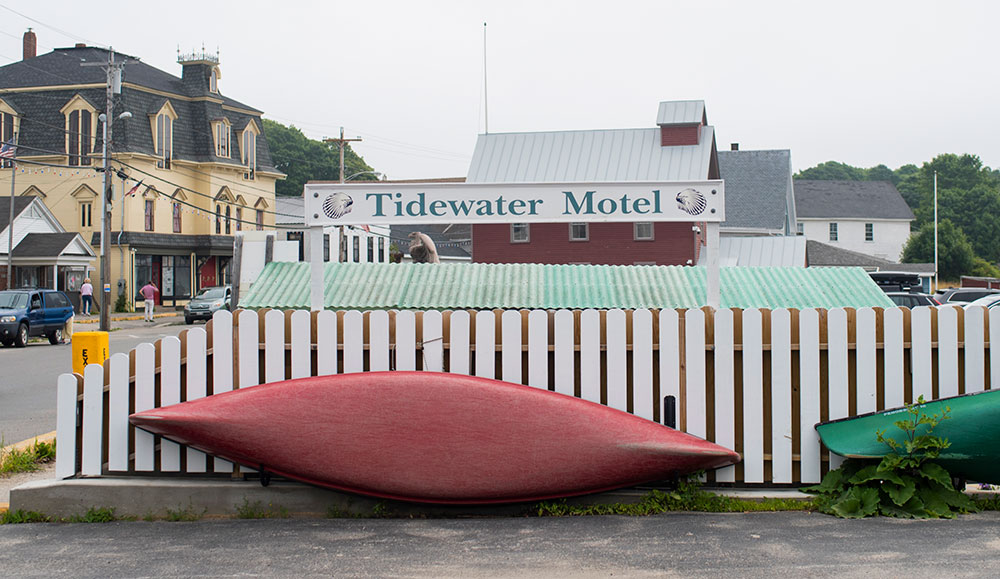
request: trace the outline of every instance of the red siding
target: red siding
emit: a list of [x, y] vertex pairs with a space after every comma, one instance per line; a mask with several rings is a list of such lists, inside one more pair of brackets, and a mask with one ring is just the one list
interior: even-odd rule
[[636, 263], [654, 263], [658, 265], [685, 265], [690, 260], [696, 260], [696, 237], [692, 230], [693, 223], [654, 223], [654, 241], [633, 241], [633, 223], [591, 223], [589, 229], [589, 241], [569, 241], [569, 223], [531, 223], [530, 228], [530, 243], [510, 243], [510, 224], [485, 224], [473, 225], [473, 263], [535, 263], [558, 264], [582, 263], [612, 265], [632, 265]]
[[700, 129], [700, 125], [670, 125], [670, 126], [660, 126], [661, 136], [661, 146], [697, 145], [699, 141]]

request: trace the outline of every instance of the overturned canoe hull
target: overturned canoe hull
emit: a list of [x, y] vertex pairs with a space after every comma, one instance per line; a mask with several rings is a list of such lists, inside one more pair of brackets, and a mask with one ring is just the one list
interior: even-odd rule
[[[972, 481], [1000, 484], [1000, 452], [996, 443], [1000, 436], [1000, 390], [986, 391], [931, 401], [921, 405], [921, 411], [926, 415], [941, 414], [947, 407], [949, 418], [940, 422], [932, 433], [949, 440], [951, 446], [944, 450], [935, 462], [947, 469], [952, 476]], [[848, 458], [881, 458], [890, 452], [889, 446], [877, 441], [876, 431], [885, 429], [885, 436], [903, 442], [903, 432], [894, 425], [896, 421], [908, 418], [906, 408], [896, 408], [879, 412], [817, 424], [816, 428], [823, 442], [832, 452]], [[925, 427], [919, 427], [918, 434], [926, 432]]]
[[243, 465], [320, 486], [379, 497], [422, 502], [467, 504], [514, 502], [584, 494], [628, 486], [736, 463], [739, 455], [719, 445], [608, 407], [552, 392], [485, 378], [430, 372], [375, 372], [307, 378], [261, 385], [131, 415], [130, 421], [140, 428]]

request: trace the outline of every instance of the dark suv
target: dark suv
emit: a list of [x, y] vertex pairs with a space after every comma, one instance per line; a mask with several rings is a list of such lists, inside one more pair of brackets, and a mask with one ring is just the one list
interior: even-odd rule
[[0, 290], [0, 342], [5, 346], [25, 347], [30, 336], [47, 336], [51, 344], [56, 344], [62, 341], [62, 331], [66, 321], [74, 314], [74, 308], [66, 295], [60, 291], [42, 289]]

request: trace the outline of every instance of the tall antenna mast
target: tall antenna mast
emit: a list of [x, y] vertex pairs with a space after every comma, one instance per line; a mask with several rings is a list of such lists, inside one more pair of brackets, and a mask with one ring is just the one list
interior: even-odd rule
[[487, 23], [484, 21], [484, 48], [483, 52], [484, 68], [484, 101], [485, 133], [488, 134], [488, 90], [487, 59], [487, 33], [486, 29]]

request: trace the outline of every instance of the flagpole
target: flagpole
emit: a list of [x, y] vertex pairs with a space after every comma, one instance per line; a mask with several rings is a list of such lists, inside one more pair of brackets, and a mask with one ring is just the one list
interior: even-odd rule
[[13, 138], [14, 150], [10, 159], [11, 165], [11, 187], [9, 209], [8, 234], [7, 269], [7, 278], [6, 289], [12, 289], [14, 284], [13, 281], [13, 267], [12, 263], [13, 241], [14, 218], [15, 214], [14, 206], [15, 202], [15, 184], [16, 164], [15, 162], [18, 134], [14, 133]]
[[937, 184], [937, 172], [934, 170], [934, 262], [935, 284], [934, 292], [938, 290], [939, 284], [938, 249], [938, 206], [937, 199], [938, 195]]

